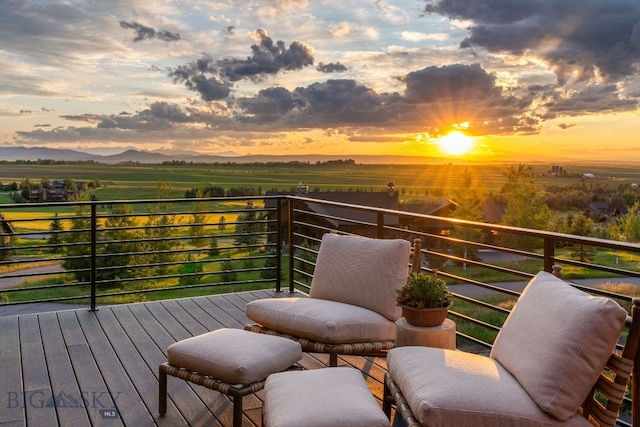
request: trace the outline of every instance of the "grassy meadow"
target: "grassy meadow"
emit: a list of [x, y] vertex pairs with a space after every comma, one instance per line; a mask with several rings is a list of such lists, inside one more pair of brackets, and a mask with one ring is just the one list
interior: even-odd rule
[[[441, 163], [420, 165], [322, 164], [281, 164], [223, 164], [191, 165], [187, 164], [167, 165], [138, 164], [132, 165], [82, 164], [52, 165], [20, 164], [0, 164], [0, 184], [8, 184], [28, 179], [37, 184], [43, 180], [72, 180], [100, 183], [100, 187], [92, 191], [98, 201], [125, 200], [152, 200], [159, 197], [159, 183], [163, 186], [162, 197], [182, 198], [187, 190], [209, 186], [218, 186], [226, 189], [241, 187], [259, 189], [263, 193], [270, 190], [291, 191], [302, 181], [312, 190], [331, 191], [383, 191], [389, 181], [393, 181], [400, 194], [401, 202], [432, 197], [436, 199], [449, 196], [461, 183], [460, 175], [464, 168], [470, 168], [486, 192], [498, 192], [506, 181], [505, 174], [511, 164], [490, 164], [458, 165]], [[545, 164], [533, 164], [540, 185], [550, 184], [564, 186], [575, 184], [584, 172], [596, 175], [598, 182], [613, 186], [637, 182], [639, 177], [635, 166], [613, 165], [563, 165], [571, 176], [554, 178], [545, 176], [552, 166]], [[70, 224], [66, 218], [74, 213], [71, 209], [63, 207], [43, 207], [36, 204], [26, 204], [17, 209], [12, 209], [10, 214], [20, 232], [45, 232], [49, 229], [51, 214], [58, 213], [64, 229], [68, 229]], [[599, 261], [620, 263], [619, 267], [624, 268], [636, 266], [638, 261], [604, 251], [598, 253]], [[220, 209], [242, 209], [245, 205], [240, 202], [220, 202]], [[510, 279], [501, 277], [483, 277], [486, 272], [478, 272], [478, 280], [497, 281]], [[0, 193], [0, 205], [14, 203], [8, 193]], [[36, 245], [45, 241], [21, 239], [20, 245]], [[207, 220], [213, 226], [220, 220], [217, 214], [209, 214]], [[144, 213], [145, 205], [131, 205], [136, 213]], [[235, 215], [224, 214], [227, 223], [236, 221]], [[532, 262], [531, 272], [541, 269], [538, 262]], [[33, 254], [46, 260], [47, 254], [37, 254]], [[569, 278], [573, 272], [569, 268], [565, 272]], [[29, 283], [29, 287], [47, 284]], [[228, 227], [226, 233], [232, 232], [234, 227]], [[18, 221], [29, 218], [28, 222]]]
[[[450, 195], [452, 190], [459, 187], [461, 171], [466, 167], [470, 167], [486, 192], [498, 192], [505, 182], [504, 173], [512, 164], [480, 164], [468, 165], [440, 164], [408, 165], [334, 164], [268, 164], [146, 165], [70, 164], [66, 165], [0, 164], [0, 183], [8, 184], [26, 179], [39, 183], [43, 179], [74, 179], [80, 181], [99, 181], [102, 186], [94, 192], [98, 200], [154, 199], [158, 197], [158, 182], [169, 185], [169, 197], [183, 197], [186, 190], [211, 185], [225, 188], [240, 187], [260, 188], [263, 192], [273, 189], [291, 190], [300, 182], [307, 184], [311, 190], [334, 191], [379, 191], [385, 188], [388, 181], [393, 181], [403, 200], [421, 198], [427, 195], [441, 197]], [[615, 185], [639, 181], [637, 167], [621, 165], [590, 166], [586, 165], [563, 165], [572, 176], [559, 178], [542, 176], [550, 170], [551, 164], [532, 164], [533, 169], [540, 175], [538, 184], [570, 185], [577, 182], [583, 173], [593, 173], [597, 179]], [[0, 195], [0, 203], [11, 203], [6, 195]]]

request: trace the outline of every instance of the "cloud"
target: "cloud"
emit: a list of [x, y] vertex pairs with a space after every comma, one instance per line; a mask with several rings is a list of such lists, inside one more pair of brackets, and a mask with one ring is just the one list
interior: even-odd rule
[[625, 99], [620, 97], [617, 85], [591, 85], [581, 90], [560, 90], [555, 93], [546, 101], [544, 105], [547, 111], [543, 119], [550, 119], [558, 117], [577, 116], [592, 113], [607, 113], [614, 112], [633, 111], [637, 108], [638, 102], [636, 99]]
[[624, 0], [477, 0], [469, 3], [456, 0], [426, 0], [425, 12], [429, 14], [439, 14], [454, 20], [467, 20], [471, 22], [467, 36], [459, 45], [464, 48], [483, 48], [492, 53], [505, 53], [539, 59], [555, 72], [559, 81], [562, 85], [572, 78], [580, 82], [601, 78], [608, 82], [614, 82], [634, 74], [640, 61], [640, 2]]
[[120, 27], [127, 29], [133, 29], [137, 34], [133, 41], [138, 42], [145, 40], [158, 39], [169, 42], [177, 41], [181, 39], [180, 35], [177, 33], [172, 33], [165, 30], [161, 30], [157, 31], [153, 28], [145, 26], [136, 22], [132, 22], [120, 21]]
[[561, 123], [556, 126], [564, 130], [572, 128], [577, 126], [577, 124], [575, 123]]
[[401, 35], [403, 39], [414, 42], [422, 42], [430, 40], [437, 41], [445, 41], [449, 39], [449, 35], [445, 33], [438, 33], [434, 34], [426, 33], [411, 31], [402, 31]]
[[260, 29], [254, 32], [260, 43], [251, 46], [252, 55], [245, 59], [226, 58], [215, 60], [210, 56], [205, 56], [200, 59], [170, 70], [169, 75], [176, 82], [184, 83], [187, 88], [200, 93], [202, 99], [206, 101], [220, 100], [228, 97], [235, 82], [247, 79], [256, 82], [262, 81], [266, 76], [276, 74], [281, 71], [288, 71], [297, 70], [313, 64], [314, 60], [311, 48], [302, 42], [294, 41], [287, 47], [283, 41], [274, 42], [268, 35], [266, 30]]
[[415, 103], [460, 102], [470, 102], [479, 101], [499, 95], [500, 89], [496, 85], [496, 78], [476, 64], [470, 66], [459, 64], [454, 64], [441, 67], [429, 67], [409, 73], [402, 79], [407, 85], [406, 93], [409, 100]]
[[44, 139], [50, 141], [69, 139], [78, 140], [79, 136], [121, 141], [140, 141], [158, 134], [176, 141], [185, 140], [217, 138], [238, 132], [290, 132], [314, 129], [351, 129], [354, 136], [384, 132], [386, 141], [392, 133], [426, 132], [435, 135], [449, 131], [454, 123], [468, 122], [470, 133], [521, 134], [538, 132], [541, 118], [526, 113], [533, 97], [517, 98], [504, 92], [496, 83], [496, 77], [478, 65], [456, 64], [442, 67], [429, 67], [409, 73], [400, 79], [405, 86], [404, 93], [381, 93], [353, 79], [332, 79], [303, 86], [290, 90], [283, 87], [274, 87], [261, 90], [255, 95], [228, 99], [223, 102], [185, 108], [173, 103], [157, 102], [134, 114], [104, 115], [89, 114], [60, 116], [66, 120], [88, 123], [87, 127], [70, 126], [66, 129], [56, 128], [46, 134], [40, 130], [18, 133], [22, 140]]
[[319, 71], [325, 73], [333, 73], [344, 72], [348, 70], [348, 68], [344, 65], [339, 62], [335, 63], [328, 63], [326, 64], [322, 62], [320, 62], [316, 68]]

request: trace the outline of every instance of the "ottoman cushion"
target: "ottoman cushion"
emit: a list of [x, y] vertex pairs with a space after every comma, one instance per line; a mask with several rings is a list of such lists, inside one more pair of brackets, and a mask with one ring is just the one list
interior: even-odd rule
[[283, 372], [270, 375], [265, 382], [265, 398], [263, 408], [263, 427], [289, 427], [294, 426], [317, 427], [326, 426], [337, 427], [341, 426], [358, 427], [389, 427], [389, 421], [363, 379], [362, 373], [357, 369], [345, 367], [335, 367], [312, 370]]
[[302, 358], [301, 344], [285, 338], [254, 333], [238, 329], [220, 329], [215, 331], [207, 333], [177, 342], [167, 348], [167, 360], [169, 364], [180, 367], [233, 384], [248, 384], [264, 380], [269, 374], [285, 370]]

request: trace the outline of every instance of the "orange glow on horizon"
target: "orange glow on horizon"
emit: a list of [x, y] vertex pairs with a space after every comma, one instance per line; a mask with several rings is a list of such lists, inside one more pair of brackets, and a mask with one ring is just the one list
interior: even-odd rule
[[458, 156], [470, 154], [473, 150], [475, 146], [475, 142], [473, 138], [463, 134], [462, 132], [454, 131], [437, 139], [436, 143], [442, 153], [447, 155]]

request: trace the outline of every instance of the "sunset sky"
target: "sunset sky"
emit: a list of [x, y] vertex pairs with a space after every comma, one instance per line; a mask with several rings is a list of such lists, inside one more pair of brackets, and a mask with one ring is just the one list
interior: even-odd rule
[[[189, 151], [210, 154], [337, 154], [344, 156], [361, 154], [441, 156], [525, 161], [542, 156], [553, 159], [639, 160], [640, 34], [640, 0], [250, 0], [238, 1], [184, 0], [0, 0], [0, 146], [43, 146], [109, 154], [131, 148], [168, 153]], [[439, 139], [453, 131], [472, 137], [461, 150], [445, 151]]]

